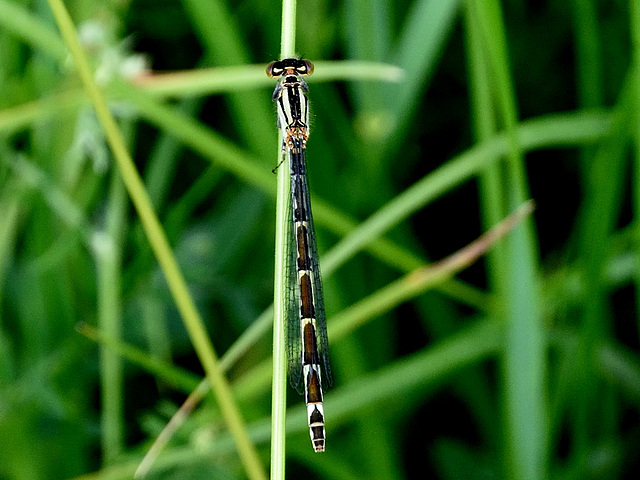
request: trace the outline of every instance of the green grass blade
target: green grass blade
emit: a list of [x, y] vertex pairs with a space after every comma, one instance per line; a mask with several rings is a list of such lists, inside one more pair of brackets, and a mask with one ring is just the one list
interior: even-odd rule
[[[508, 478], [533, 480], [546, 478], [548, 438], [546, 415], [546, 399], [544, 382], [546, 374], [546, 358], [540, 296], [535, 233], [532, 222], [526, 221], [517, 228], [494, 258], [494, 269], [498, 291], [504, 299], [504, 312], [507, 322], [504, 362], [506, 467]], [[487, 88], [496, 100], [495, 115], [505, 127], [508, 147], [506, 153], [506, 168], [499, 183], [497, 171], [486, 177], [485, 196], [491, 196], [483, 204], [488, 208], [484, 218], [494, 219], [501, 202], [504, 208], [523, 201], [528, 195], [527, 181], [524, 167], [523, 148], [517, 137], [517, 114], [511, 76], [508, 67], [506, 40], [499, 2], [474, 2], [471, 20], [478, 23], [479, 42], [485, 47], [489, 68], [484, 72], [476, 71], [490, 76], [484, 81], [492, 83]], [[479, 118], [491, 118], [491, 112], [481, 112]], [[478, 106], [490, 108], [484, 101]]]
[[413, 4], [400, 35], [399, 43], [389, 59], [405, 71], [405, 81], [401, 87], [387, 89], [387, 104], [393, 124], [393, 129], [398, 140], [393, 141], [397, 144], [399, 139], [404, 137], [403, 133], [414, 114], [425, 85], [433, 74], [437, 61], [452, 30], [461, 0], [444, 0], [435, 2], [428, 0], [417, 0]]
[[[126, 192], [118, 173], [113, 171], [105, 231], [95, 234], [93, 243], [98, 275], [98, 321], [101, 329], [108, 335], [117, 339], [122, 337], [122, 300], [120, 291], [122, 272], [122, 246], [126, 207]], [[109, 465], [119, 456], [124, 448], [124, 388], [123, 363], [119, 355], [106, 348], [101, 348], [101, 370], [102, 432], [103, 461]]]
[[67, 52], [64, 44], [57, 33], [51, 30], [49, 26], [30, 12], [23, 6], [16, 3], [5, 0], [0, 0], [0, 26], [22, 38], [35, 49], [47, 53], [60, 62], [66, 58]]
[[[287, 318], [286, 292], [288, 287], [287, 254], [289, 246], [285, 243], [290, 239], [287, 231], [289, 214], [288, 208], [290, 191], [289, 176], [290, 172], [288, 156], [282, 163], [282, 136], [278, 134], [276, 165], [281, 165], [277, 172], [276, 210], [274, 288], [273, 366], [271, 436], [271, 478], [281, 480], [285, 479], [286, 433], [287, 363], [287, 349], [286, 340]], [[281, 36], [281, 58], [289, 58], [295, 55], [296, 23], [296, 0], [283, 0]]]

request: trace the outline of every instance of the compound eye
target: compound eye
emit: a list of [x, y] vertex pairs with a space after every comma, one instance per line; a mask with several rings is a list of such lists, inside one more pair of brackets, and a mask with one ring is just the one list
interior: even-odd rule
[[314, 66], [312, 62], [308, 60], [304, 59], [301, 59], [298, 67], [297, 68], [297, 72], [301, 75], [310, 75], [312, 74], [314, 70]]
[[307, 74], [310, 75], [314, 72], [314, 66], [312, 62], [308, 60], [304, 60], [307, 70]]
[[284, 71], [283, 69], [280, 61], [274, 61], [270, 63], [269, 63], [267, 67], [266, 68], [266, 72], [267, 76], [271, 78], [281, 76]]

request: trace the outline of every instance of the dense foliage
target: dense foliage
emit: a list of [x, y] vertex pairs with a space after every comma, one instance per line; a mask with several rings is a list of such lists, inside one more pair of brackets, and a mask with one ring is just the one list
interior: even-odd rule
[[[638, 293], [640, 286], [640, 0], [299, 0], [296, 51], [316, 64], [309, 80], [312, 120], [307, 152], [315, 222], [322, 261], [335, 387], [326, 395], [327, 453], [312, 452], [301, 397], [289, 390], [287, 473], [290, 478], [586, 479], [634, 478], [638, 475], [640, 379]], [[130, 478], [178, 408], [210, 371], [206, 350], [211, 344], [218, 354], [246, 428], [267, 473], [270, 450], [272, 322], [277, 144], [271, 81], [263, 70], [280, 52], [281, 4], [265, 0], [65, 1], [95, 75], [145, 186], [136, 190], [109, 147], [110, 130], [100, 124], [48, 3], [23, 0], [0, 0], [0, 480]], [[166, 445], [152, 456], [147, 478], [247, 478], [222, 407], [205, 383]], [[165, 236], [189, 288], [181, 298], [156, 256]], [[195, 305], [209, 335], [182, 320], [189, 301]], [[163, 229], [154, 231], [139, 198], [147, 194]], [[537, 211], [516, 221], [510, 215], [532, 198]]]

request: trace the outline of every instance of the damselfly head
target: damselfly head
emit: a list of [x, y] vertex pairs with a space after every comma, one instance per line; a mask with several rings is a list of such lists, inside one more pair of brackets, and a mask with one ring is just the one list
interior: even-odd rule
[[272, 62], [267, 66], [266, 71], [267, 75], [271, 78], [286, 75], [292, 75], [294, 74], [304, 76], [313, 74], [314, 66], [310, 61], [305, 59], [290, 58]]

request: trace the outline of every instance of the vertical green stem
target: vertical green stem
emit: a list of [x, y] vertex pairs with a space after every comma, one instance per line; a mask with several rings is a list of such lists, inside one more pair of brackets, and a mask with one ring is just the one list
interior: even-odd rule
[[281, 59], [295, 57], [296, 39], [296, 7], [297, 5], [296, 0], [283, 0], [283, 10], [281, 36]]
[[[96, 253], [98, 281], [98, 315], [99, 327], [104, 334], [116, 339], [121, 338], [122, 328], [122, 318], [120, 280], [122, 276], [121, 267], [121, 252], [126, 209], [126, 193], [119, 173], [115, 169], [112, 173], [111, 189], [106, 217], [106, 228], [104, 233], [94, 240], [94, 248]], [[101, 417], [103, 461], [108, 465], [118, 457], [124, 446], [123, 375], [122, 360], [118, 353], [104, 344], [100, 351], [101, 375]]]
[[[573, 0], [574, 38], [576, 60], [575, 64], [577, 79], [576, 83], [578, 102], [579, 107], [586, 108], [595, 108], [603, 105], [603, 79], [602, 56], [600, 42], [601, 36], [599, 32], [596, 1]], [[593, 148], [586, 147], [581, 149], [579, 166], [583, 182], [588, 182], [588, 174], [595, 152]]]
[[[287, 251], [287, 210], [289, 194], [289, 167], [288, 161], [283, 163], [277, 171], [276, 224], [274, 286], [274, 321], [273, 354], [272, 411], [271, 458], [271, 478], [277, 480], [284, 480], [285, 476], [286, 436], [286, 399], [287, 377], [286, 344], [285, 332], [286, 326], [286, 310], [285, 297], [287, 285], [286, 271]], [[296, 0], [283, 0], [283, 6], [281, 40], [281, 59], [295, 56]], [[278, 137], [278, 146], [277, 165], [282, 157], [282, 138]]]
[[[492, 257], [491, 272], [503, 303], [500, 314], [504, 315], [507, 327], [503, 361], [505, 437], [505, 468], [507, 477], [519, 480], [536, 480], [546, 478], [546, 460], [548, 440], [546, 413], [546, 398], [544, 382], [546, 372], [544, 330], [541, 316], [537, 256], [534, 227], [531, 220], [524, 220]], [[482, 47], [475, 49], [475, 55], [484, 56], [487, 67], [472, 63], [472, 74], [479, 76], [474, 107], [482, 109], [477, 118], [490, 123], [476, 126], [477, 133], [484, 136], [493, 125], [500, 125], [504, 128], [509, 146], [505, 162], [482, 175], [481, 192], [485, 198], [482, 204], [485, 219], [494, 221], [497, 214], [504, 216], [529, 196], [523, 154], [516, 135], [517, 109], [507, 58], [506, 39], [500, 6], [497, 0], [469, 1], [467, 16], [469, 22], [478, 22], [469, 32], [477, 37]]]
[[[282, 164], [278, 170], [277, 182], [276, 235], [274, 293], [273, 368], [272, 399], [271, 467], [271, 479], [284, 479], [285, 467], [286, 406], [287, 370], [286, 330], [286, 312], [285, 295], [287, 286], [286, 271], [286, 264], [287, 214], [286, 210], [289, 185], [287, 175], [288, 165]], [[281, 154], [280, 143], [278, 147], [279, 159]]]

